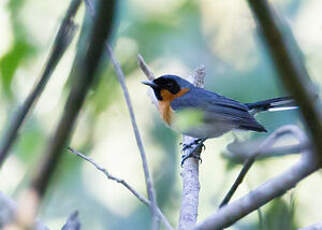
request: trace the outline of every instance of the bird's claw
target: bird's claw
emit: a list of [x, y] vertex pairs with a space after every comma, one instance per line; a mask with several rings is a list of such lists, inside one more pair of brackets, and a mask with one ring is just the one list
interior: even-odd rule
[[182, 155], [181, 164], [181, 168], [186, 160], [189, 158], [194, 158], [198, 160], [202, 163], [202, 160], [199, 153], [195, 153], [200, 149], [201, 149], [201, 151], [206, 149], [205, 145], [203, 144], [206, 139], [207, 138], [200, 138], [202, 139], [197, 139], [192, 142], [188, 144], [183, 144], [182, 152], [183, 151], [187, 151], [185, 150], [191, 149], [191, 151], [189, 151], [189, 153]]
[[200, 139], [196, 139], [190, 143], [189, 144], [185, 144], [181, 143], [179, 144], [182, 144], [183, 148], [182, 147], [182, 151], [184, 151], [191, 148], [195, 145], [197, 145], [201, 144], [201, 145], [205, 150], [205, 147], [203, 143], [205, 140], [206, 139], [201, 138]]
[[186, 159], [187, 160], [189, 158], [193, 158], [199, 160], [201, 164], [202, 162], [202, 157], [201, 159], [200, 154], [193, 153], [195, 152], [193, 151], [188, 154], [182, 155], [181, 163], [181, 167], [182, 167]]

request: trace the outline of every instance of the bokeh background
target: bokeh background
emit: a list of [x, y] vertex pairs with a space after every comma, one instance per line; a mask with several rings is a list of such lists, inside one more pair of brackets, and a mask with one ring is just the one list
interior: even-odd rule
[[[245, 0], [173, 0], [120, 0], [112, 41], [116, 55], [126, 74], [128, 86], [145, 146], [156, 189], [159, 204], [173, 225], [177, 223], [180, 205], [181, 190], [179, 142], [181, 137], [165, 127], [146, 93], [146, 87], [139, 82], [145, 79], [137, 64], [137, 54], [141, 53], [156, 75], [169, 73], [187, 77], [194, 69], [202, 64], [206, 66], [206, 88], [240, 101], [247, 102], [288, 95], [281, 84], [257, 32], [255, 23]], [[50, 0], [1, 0], [0, 5], [0, 132], [2, 136], [13, 114], [26, 97], [39, 76], [59, 25], [69, 2]], [[150, 229], [150, 211], [120, 185], [107, 180], [102, 174], [87, 163], [66, 151], [48, 191], [39, 216], [51, 229], [58, 229], [72, 211], [79, 210], [83, 229]], [[97, 82], [88, 96], [73, 136], [71, 147], [88, 154], [113, 174], [125, 179], [139, 191], [145, 194], [145, 186], [142, 166], [122, 93], [112, 67], [105, 63], [101, 69], [101, 79]], [[77, 37], [56, 69], [49, 83], [22, 130], [19, 138], [0, 172], [0, 190], [14, 198], [27, 184], [30, 174], [37, 164], [61, 114], [69, 88], [68, 78], [75, 52]], [[260, 213], [255, 212], [228, 229], [292, 229], [312, 224], [321, 220], [322, 192], [321, 173], [315, 173], [282, 197], [261, 208], [262, 221], [258, 221]], [[302, 50], [309, 73], [320, 93], [322, 82], [322, 0], [273, 0], [270, 1], [289, 24]], [[199, 219], [203, 219], [216, 210], [221, 200], [236, 176], [240, 167], [222, 155], [227, 145], [235, 138], [231, 132], [220, 138], [207, 141], [200, 172], [201, 185]], [[234, 198], [242, 196], [272, 176], [277, 175], [297, 160], [298, 154], [258, 161]], [[259, 114], [257, 118], [270, 132], [284, 124], [295, 124], [303, 127], [298, 111]], [[235, 133], [241, 139], [264, 137], [270, 134]], [[84, 12], [83, 6], [75, 19], [81, 25]], [[295, 140], [285, 139], [283, 143], [287, 144]]]

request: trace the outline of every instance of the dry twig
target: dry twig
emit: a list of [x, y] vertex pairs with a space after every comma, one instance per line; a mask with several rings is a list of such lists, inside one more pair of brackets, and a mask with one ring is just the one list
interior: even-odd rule
[[[157, 211], [158, 207], [155, 193], [152, 181], [149, 170], [145, 152], [143, 144], [139, 130], [136, 122], [135, 115], [131, 101], [125, 81], [125, 77], [120, 65], [116, 59], [112, 50], [107, 41], [105, 47], [106, 51], [110, 58], [116, 73], [117, 77], [122, 89], [126, 102], [127, 107], [129, 111], [131, 122], [135, 136], [136, 141], [140, 154], [145, 177], [146, 187], [147, 185], [147, 191], [149, 199], [152, 203], [150, 207], [152, 216], [152, 229], [155, 230], [159, 228]], [[91, 0], [84, 0], [86, 5], [88, 8], [92, 16], [94, 15], [94, 9]]]
[[135, 136], [137, 145], [141, 156], [142, 164], [144, 170], [145, 180], [147, 188], [148, 197], [151, 202], [151, 211], [153, 219], [152, 222], [152, 229], [158, 229], [158, 218], [157, 211], [158, 207], [155, 193], [150, 173], [142, 140], [136, 121], [134, 112], [133, 108], [128, 91], [127, 87], [126, 87], [124, 74], [119, 63], [117, 61], [109, 45], [106, 42], [106, 50], [109, 55], [114, 67], [117, 76], [123, 91], [127, 106], [130, 114], [131, 122]]
[[[97, 163], [91, 158], [69, 147], [68, 149], [73, 153], [78, 156], [92, 164], [95, 168], [104, 173], [107, 178], [121, 184], [122, 185], [132, 193], [136, 198], [149, 207], [151, 207], [151, 202], [142, 195], [139, 193], [129, 184], [123, 179], [116, 177], [112, 175], [104, 168]], [[157, 214], [168, 230], [172, 230], [173, 229], [167, 219], [159, 208], [157, 206]]]
[[227, 204], [229, 202], [233, 195], [236, 191], [238, 187], [242, 182], [247, 173], [255, 161], [255, 160], [260, 153], [271, 146], [278, 140], [283, 136], [287, 134], [291, 134], [296, 137], [299, 141], [301, 143], [307, 142], [304, 134], [297, 126], [291, 125], [286, 125], [284, 126], [279, 128], [272, 133], [251, 153], [251, 157], [246, 160], [242, 169], [239, 174], [234, 183], [219, 206], [220, 208]]
[[[262, 139], [260, 140], [249, 140], [241, 142], [235, 140], [227, 146], [227, 151], [223, 152], [222, 155], [224, 157], [235, 163], [242, 163], [246, 160], [251, 157], [255, 154], [252, 149], [256, 146], [260, 145], [263, 141]], [[272, 146], [261, 150], [258, 154], [256, 158], [257, 160], [262, 159], [274, 157], [278, 157], [293, 154], [298, 154], [306, 150], [310, 149], [310, 143], [298, 143], [296, 144], [285, 145], [277, 146]]]

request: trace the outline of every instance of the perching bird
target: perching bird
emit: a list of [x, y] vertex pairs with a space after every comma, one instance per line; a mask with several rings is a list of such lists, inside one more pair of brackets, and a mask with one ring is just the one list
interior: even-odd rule
[[[201, 88], [196, 87], [189, 82], [175, 75], [164, 75], [151, 81], [143, 81], [142, 83], [151, 87], [158, 101], [158, 108], [162, 118], [169, 127], [183, 134], [197, 138], [202, 142], [209, 138], [218, 137], [229, 131], [238, 129], [241, 130], [247, 130], [261, 132], [267, 132], [265, 128], [255, 120], [253, 115], [259, 112], [266, 111], [287, 110], [297, 108], [294, 104], [294, 100], [289, 97], [283, 97], [265, 100], [253, 103], [242, 103]], [[183, 161], [189, 157], [197, 157], [192, 154], [183, 159]]]

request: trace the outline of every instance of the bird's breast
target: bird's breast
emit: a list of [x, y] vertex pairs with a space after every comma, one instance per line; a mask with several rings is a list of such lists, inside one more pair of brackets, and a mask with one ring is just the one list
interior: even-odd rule
[[171, 102], [175, 99], [185, 94], [190, 90], [187, 88], [182, 88], [177, 94], [173, 94], [167, 90], [163, 89], [160, 92], [162, 99], [163, 100], [159, 101], [159, 106], [158, 106], [161, 117], [165, 122], [167, 125], [171, 126], [172, 124], [174, 114], [174, 110], [171, 107]]
[[161, 115], [161, 117], [167, 125], [171, 126], [173, 120], [174, 112], [170, 105], [170, 102], [168, 101], [160, 101], [159, 104], [159, 111]]

